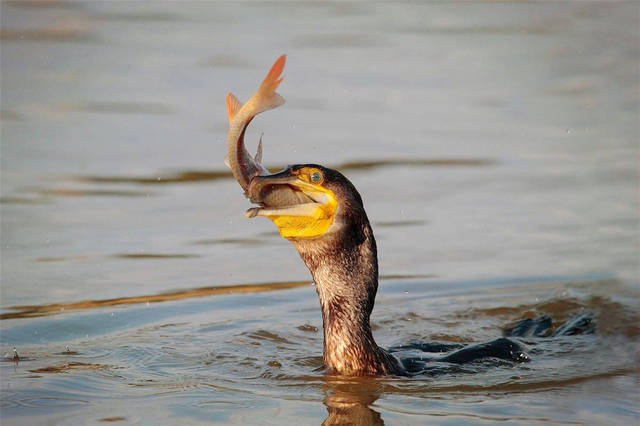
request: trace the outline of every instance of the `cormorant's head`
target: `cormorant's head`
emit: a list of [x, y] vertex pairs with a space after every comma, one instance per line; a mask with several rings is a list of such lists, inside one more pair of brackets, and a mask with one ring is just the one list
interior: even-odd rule
[[339, 172], [314, 164], [288, 166], [285, 170], [274, 174], [255, 176], [250, 183], [248, 193], [251, 202], [262, 205], [258, 208], [252, 208], [247, 211], [247, 217], [263, 216], [272, 220], [279, 229], [282, 237], [300, 239], [317, 238], [339, 231], [346, 225], [362, 223], [367, 220], [361, 197], [351, 182]]

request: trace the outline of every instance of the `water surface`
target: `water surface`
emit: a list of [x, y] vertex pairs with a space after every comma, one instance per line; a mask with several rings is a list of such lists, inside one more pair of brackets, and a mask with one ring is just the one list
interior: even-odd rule
[[[123, 422], [127, 424], [230, 423], [255, 424], [346, 423], [376, 424], [545, 423], [630, 424], [638, 420], [638, 270], [639, 6], [635, 2], [507, 3], [284, 3], [84, 2], [8, 2], [2, 2], [1, 266], [0, 338], [3, 424]], [[596, 334], [524, 340], [532, 362], [480, 364], [409, 378], [353, 379], [328, 376], [321, 370], [322, 326], [317, 299], [308, 273], [292, 246], [264, 219], [245, 220], [248, 203], [223, 163], [227, 127], [224, 97], [229, 90], [246, 101], [278, 54], [289, 54], [281, 91], [288, 104], [253, 121], [247, 138], [250, 149], [264, 131], [264, 161], [273, 170], [292, 163], [313, 162], [342, 170], [361, 192], [378, 241], [382, 281], [372, 320], [377, 341], [385, 347], [423, 341], [475, 343], [496, 339], [514, 321], [549, 314], [557, 327], [575, 315], [592, 312], [597, 320]], [[12, 359], [14, 346], [21, 359], [17, 365]]]

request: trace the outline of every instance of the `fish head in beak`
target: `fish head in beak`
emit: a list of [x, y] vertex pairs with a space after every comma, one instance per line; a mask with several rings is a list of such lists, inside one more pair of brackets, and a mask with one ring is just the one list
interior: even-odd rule
[[318, 238], [326, 234], [334, 224], [339, 208], [339, 201], [334, 180], [336, 174], [342, 176], [339, 172], [314, 164], [290, 166], [284, 170], [275, 174], [255, 176], [251, 181], [248, 190], [248, 195], [251, 201], [262, 206], [249, 209], [246, 213], [247, 217], [262, 216], [269, 218], [279, 228], [281, 236], [288, 239]]

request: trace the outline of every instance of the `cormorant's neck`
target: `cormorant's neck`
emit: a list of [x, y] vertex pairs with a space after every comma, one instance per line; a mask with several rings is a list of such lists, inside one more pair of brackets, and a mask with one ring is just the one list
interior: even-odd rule
[[369, 320], [374, 304], [378, 281], [377, 247], [369, 224], [365, 223], [360, 227], [345, 227], [341, 231], [313, 240], [292, 240], [313, 276], [322, 309], [324, 332], [324, 350], [323, 359], [326, 367], [335, 372], [345, 374], [390, 374], [391, 357], [378, 347], [373, 338]]

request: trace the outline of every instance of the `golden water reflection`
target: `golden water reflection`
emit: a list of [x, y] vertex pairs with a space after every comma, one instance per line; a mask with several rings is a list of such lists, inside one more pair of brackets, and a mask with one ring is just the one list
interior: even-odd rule
[[0, 320], [37, 317], [59, 313], [72, 310], [89, 309], [132, 304], [160, 302], [210, 296], [243, 293], [251, 293], [282, 290], [311, 285], [309, 281], [295, 281], [291, 282], [276, 282], [226, 286], [204, 287], [179, 291], [162, 293], [154, 295], [148, 295], [97, 300], [88, 300], [70, 303], [60, 303], [37, 305], [14, 306], [7, 309], [15, 312], [0, 313]]

